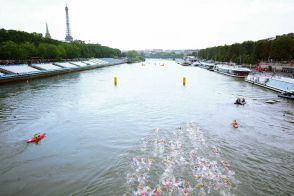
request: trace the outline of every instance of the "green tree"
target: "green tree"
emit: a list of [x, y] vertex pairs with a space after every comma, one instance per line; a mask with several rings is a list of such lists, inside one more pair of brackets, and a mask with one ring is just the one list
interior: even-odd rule
[[139, 62], [139, 61], [143, 61], [145, 60], [144, 56], [138, 53], [137, 51], [132, 50], [127, 52], [128, 63]]
[[272, 42], [272, 47], [270, 53], [271, 58], [278, 60], [284, 60], [293, 59], [294, 57], [294, 38], [289, 36], [283, 36], [279, 37]]
[[50, 59], [56, 59], [60, 56], [58, 48], [55, 45], [51, 44], [43, 43], [39, 45], [38, 49], [38, 53], [40, 57]]
[[7, 42], [3, 42], [0, 46], [0, 55], [1, 59], [18, 59], [18, 45], [12, 41], [5, 41]]
[[83, 57], [81, 58], [100, 57], [120, 57], [122, 52], [118, 49], [108, 47], [97, 44], [87, 44], [80, 42], [65, 43], [57, 40], [45, 38], [39, 33], [29, 33], [20, 31], [0, 29], [0, 59], [20, 59], [25, 60], [37, 56], [42, 58], [55, 59], [65, 58], [69, 59]]

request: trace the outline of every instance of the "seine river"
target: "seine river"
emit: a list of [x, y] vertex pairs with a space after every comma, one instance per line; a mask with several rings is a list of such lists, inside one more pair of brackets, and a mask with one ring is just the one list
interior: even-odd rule
[[[155, 195], [294, 195], [294, 102], [278, 98], [276, 93], [250, 84], [238, 79], [194, 67], [183, 67], [172, 61], [156, 60], [148, 60], [144, 63], [126, 64], [30, 81], [3, 85], [0, 86], [0, 195]], [[27, 144], [25, 140], [31, 138], [35, 132], [46, 133], [47, 137], [37, 144]], [[233, 104], [237, 96], [244, 96], [247, 103], [244, 107]], [[264, 102], [269, 99], [277, 99], [281, 101], [272, 105]], [[235, 118], [239, 123], [239, 129], [233, 129], [232, 123]], [[187, 86], [182, 86], [182, 79], [185, 75]], [[112, 82], [116, 75], [118, 79], [117, 87]]]

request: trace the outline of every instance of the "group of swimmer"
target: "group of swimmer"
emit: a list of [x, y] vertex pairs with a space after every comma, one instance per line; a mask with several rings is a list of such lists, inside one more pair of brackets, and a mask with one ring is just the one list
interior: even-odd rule
[[[178, 195], [185, 196], [197, 194], [202, 195], [216, 191], [220, 191], [229, 193], [235, 180], [234, 176], [234, 172], [230, 170], [230, 166], [229, 162], [220, 158], [221, 152], [219, 148], [215, 147], [210, 147], [206, 144], [202, 130], [194, 125], [190, 126], [178, 128], [171, 131], [169, 130], [163, 130], [155, 129], [155, 135], [146, 138], [142, 144], [140, 152], [141, 155], [133, 157], [131, 163], [131, 169], [127, 175], [127, 183], [132, 195], [137, 196], [145, 196]], [[184, 179], [178, 172], [183, 170], [190, 171], [189, 177]], [[150, 175], [156, 170], [161, 169], [163, 173], [159, 176]], [[216, 160], [211, 160], [205, 157], [212, 157]], [[191, 143], [190, 147], [185, 144]], [[154, 154], [154, 150], [159, 152]]]

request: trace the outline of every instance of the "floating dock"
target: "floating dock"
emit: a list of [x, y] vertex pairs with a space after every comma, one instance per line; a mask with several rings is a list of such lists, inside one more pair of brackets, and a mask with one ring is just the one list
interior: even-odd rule
[[81, 71], [103, 67], [116, 65], [126, 63], [126, 59], [103, 58], [99, 59], [95, 58], [97, 59], [92, 59], [84, 61], [60, 62], [49, 63], [41, 64], [36, 64], [28, 65], [24, 64], [16, 65], [0, 65], [0, 84], [22, 80], [27, 80], [36, 78], [45, 77], [73, 72]]

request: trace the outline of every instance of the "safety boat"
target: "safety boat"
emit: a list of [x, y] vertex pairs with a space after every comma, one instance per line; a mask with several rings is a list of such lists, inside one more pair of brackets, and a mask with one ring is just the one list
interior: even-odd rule
[[237, 99], [234, 104], [241, 105], [245, 105], [246, 103], [245, 98], [237, 98]]

